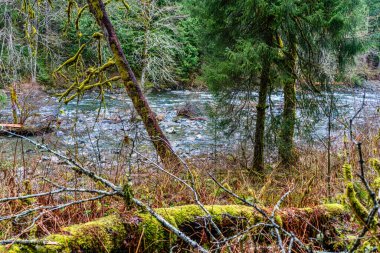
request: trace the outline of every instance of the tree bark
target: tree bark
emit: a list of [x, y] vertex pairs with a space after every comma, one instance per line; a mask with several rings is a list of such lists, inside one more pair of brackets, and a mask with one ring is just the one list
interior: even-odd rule
[[256, 173], [261, 174], [264, 170], [264, 147], [265, 145], [264, 140], [265, 132], [266, 112], [267, 104], [266, 102], [270, 85], [270, 75], [272, 60], [270, 51], [273, 44], [273, 34], [272, 30], [271, 25], [273, 21], [269, 17], [267, 24], [267, 31], [264, 38], [265, 43], [268, 47], [263, 54], [263, 62], [260, 79], [259, 92], [259, 98], [257, 108], [257, 114], [255, 130], [255, 140], [254, 151], [253, 166], [250, 171], [251, 175]]
[[109, 18], [102, 0], [87, 0], [91, 12], [95, 18], [99, 26], [101, 27], [108, 38], [108, 42], [115, 59], [118, 70], [123, 81], [128, 95], [131, 99], [135, 109], [141, 117], [143, 122], [157, 153], [165, 165], [171, 165], [176, 167], [180, 164], [179, 160], [172, 150], [171, 145], [160, 127], [154, 113], [151, 109], [146, 99], [128, 62], [122, 49], [113, 26]]
[[269, 16], [266, 23], [266, 26], [263, 30], [263, 40], [267, 47], [262, 55], [262, 67], [260, 76], [259, 95], [259, 99], [257, 107], [257, 114], [255, 130], [255, 140], [254, 151], [253, 166], [250, 171], [251, 175], [258, 174], [262, 174], [264, 170], [264, 152], [265, 142], [264, 138], [265, 134], [266, 112], [267, 105], [266, 101], [268, 96], [268, 91], [271, 84], [270, 75], [271, 67], [272, 63], [271, 50], [274, 44], [273, 38], [274, 32], [272, 25], [274, 21], [274, 16]]
[[294, 138], [296, 115], [296, 62], [297, 58], [296, 45], [294, 42], [291, 42], [290, 47], [286, 61], [285, 65], [286, 67], [287, 77], [285, 81], [283, 90], [284, 96], [284, 105], [283, 109], [281, 129], [280, 138], [279, 153], [281, 161], [284, 166], [291, 166], [295, 164], [296, 160], [296, 155], [294, 142]]

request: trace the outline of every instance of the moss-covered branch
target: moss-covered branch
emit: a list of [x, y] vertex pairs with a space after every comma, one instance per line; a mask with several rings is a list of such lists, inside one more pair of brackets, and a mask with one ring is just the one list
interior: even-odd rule
[[[85, 224], [75, 225], [62, 229], [61, 233], [48, 236], [40, 240], [50, 244], [22, 245], [15, 244], [10, 247], [0, 246], [0, 252], [18, 253], [23, 252], [118, 252], [124, 250], [134, 252], [138, 247], [146, 252], [165, 252], [175, 245], [181, 244], [177, 237], [166, 229], [153, 217], [148, 213], [137, 212], [127, 218], [116, 215], [108, 216]], [[343, 219], [347, 215], [342, 205], [333, 204], [301, 209], [290, 209], [282, 211], [276, 219], [282, 226], [297, 230], [294, 225], [300, 226], [299, 231], [319, 230], [324, 231], [330, 229], [336, 220]], [[264, 221], [262, 217], [251, 208], [245, 206], [233, 205], [219, 206], [205, 206], [225, 235], [230, 236], [247, 227]], [[205, 245], [209, 243], [204, 236], [204, 228], [198, 225], [204, 222], [204, 211], [198, 206], [192, 205], [169, 208], [163, 208], [154, 210], [173, 225], [195, 240]]]
[[[90, 83], [95, 79], [96, 79], [97, 75], [101, 75], [106, 70], [114, 66], [115, 64], [114, 60], [111, 59], [101, 66], [97, 68], [91, 67], [86, 70], [86, 76], [80, 83], [77, 77], [74, 83], [70, 85], [70, 87], [64, 92], [60, 94], [56, 94], [59, 96], [59, 100], [62, 101], [63, 99], [66, 104], [68, 103], [78, 96], [82, 95], [86, 91], [92, 89], [96, 87], [103, 87], [103, 85], [107, 85], [107, 87], [111, 87], [111, 82], [115, 82], [120, 80], [121, 76], [117, 76], [104, 80], [99, 80], [94, 83]], [[73, 95], [69, 96], [74, 90], [75, 92]]]
[[69, 66], [73, 64], [76, 64], [79, 58], [79, 57], [86, 46], [86, 44], [82, 44], [81, 46], [74, 56], [73, 56], [67, 60], [56, 69], [54, 70], [53, 75], [60, 72], [65, 66]]

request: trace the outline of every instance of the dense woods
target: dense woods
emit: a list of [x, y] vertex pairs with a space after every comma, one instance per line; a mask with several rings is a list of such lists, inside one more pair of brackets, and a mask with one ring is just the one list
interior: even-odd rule
[[326, 0], [310, 1], [288, 0], [238, 0], [232, 1], [210, 0], [4, 0], [0, 2], [0, 179], [0, 252], [351, 252], [379, 252], [380, 181], [380, 0]]

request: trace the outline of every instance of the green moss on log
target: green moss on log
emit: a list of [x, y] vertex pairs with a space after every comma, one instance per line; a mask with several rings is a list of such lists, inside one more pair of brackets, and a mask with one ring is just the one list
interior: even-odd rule
[[379, 177], [380, 175], [380, 161], [377, 159], [373, 158], [369, 160], [370, 165], [377, 173]]
[[351, 181], [353, 180], [352, 171], [351, 165], [349, 164], [344, 164], [343, 167], [343, 172], [345, 180], [350, 182]]
[[344, 177], [346, 181], [346, 193], [347, 199], [351, 208], [353, 211], [358, 221], [364, 225], [366, 224], [368, 216], [369, 216], [369, 212], [366, 207], [362, 204], [356, 193], [353, 181], [352, 169], [350, 165], [346, 163], [343, 167], [343, 169]]
[[64, 253], [75, 252], [113, 252], [118, 250], [127, 236], [125, 228], [120, 218], [116, 216], [108, 216], [94, 221], [83, 224], [71, 226], [63, 229], [61, 234], [55, 234], [45, 237], [42, 241], [54, 243], [50, 245], [15, 245], [8, 249], [4, 246], [0, 247], [0, 253], [17, 253], [26, 252], [41, 253], [60, 252]]
[[[144, 252], [166, 252], [173, 245], [179, 243], [178, 238], [161, 225], [157, 220], [148, 213], [136, 212], [134, 215], [123, 218], [117, 215], [109, 216], [90, 222], [83, 224], [75, 225], [62, 229], [62, 233], [50, 235], [41, 240], [53, 243], [56, 245], [14, 245], [9, 248], [0, 245], [0, 253], [18, 253], [22, 252], [39, 253], [61, 252], [65, 253], [72, 252], [120, 252], [124, 250], [130, 250], [134, 251], [138, 247], [144, 249]], [[238, 228], [242, 229], [249, 224], [250, 225], [264, 221], [262, 217], [250, 207], [238, 205], [215, 205], [205, 207], [223, 232], [234, 231]], [[296, 212], [301, 216], [299, 219], [301, 223], [311, 217], [316, 220], [321, 219], [323, 224], [327, 220], [335, 220], [343, 214], [346, 214], [344, 207], [338, 204], [330, 204], [304, 209], [296, 209], [282, 210], [276, 215], [275, 219], [281, 226], [287, 223], [295, 216], [291, 214]], [[173, 225], [186, 233], [186, 228], [192, 228], [187, 234], [194, 234], [198, 228], [196, 226], [191, 227], [194, 223], [205, 217], [205, 213], [199, 206], [193, 205], [188, 205], [169, 208], [164, 208], [156, 209], [156, 212], [162, 216]], [[318, 221], [312, 226], [318, 226]]]

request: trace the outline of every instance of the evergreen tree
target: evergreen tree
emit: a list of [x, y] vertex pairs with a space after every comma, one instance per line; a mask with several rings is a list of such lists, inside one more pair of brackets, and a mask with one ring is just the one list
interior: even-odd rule
[[367, 0], [368, 7], [369, 11], [369, 20], [368, 29], [369, 27], [368, 33], [372, 42], [374, 47], [378, 50], [380, 50], [380, 1], [376, 0]]
[[[207, 1], [197, 2], [198, 12], [206, 27], [204, 36], [207, 40], [208, 61], [205, 73], [211, 88], [218, 93], [235, 96], [235, 91], [241, 92], [246, 90], [249, 94], [254, 88], [258, 87], [259, 93], [255, 131], [253, 165], [250, 172], [262, 172], [264, 168], [264, 137], [268, 91], [270, 87], [283, 85], [284, 92], [284, 104], [280, 134], [279, 150], [280, 156], [286, 165], [292, 164], [295, 160], [294, 151], [294, 134], [296, 115], [296, 82], [303, 82], [309, 85], [310, 89], [316, 89], [314, 81], [327, 82], [339, 77], [345, 67], [362, 47], [362, 42], [357, 39], [358, 30], [364, 19], [366, 11], [366, 4], [362, 1], [325, 0], [318, 1], [278, 0], [274, 1], [256, 0], [221, 1], [217, 0]], [[324, 65], [327, 59], [326, 54], [332, 65], [337, 67], [332, 71]]]
[[[363, 49], [363, 42], [359, 38], [359, 33], [360, 29], [364, 28], [366, 13], [366, 6], [364, 2], [356, 1], [319, 1], [315, 2], [283, 1], [278, 4], [276, 13], [280, 13], [278, 17], [282, 21], [277, 29], [279, 38], [282, 42], [281, 49], [284, 55], [283, 59], [277, 65], [279, 69], [284, 75], [283, 81], [284, 104], [280, 137], [279, 153], [282, 161], [285, 166], [294, 164], [296, 160], [294, 149], [294, 134], [296, 115], [296, 82], [304, 80], [312, 85], [314, 80], [325, 83], [338, 79], [344, 72], [345, 67], [350, 63], [353, 63], [353, 58], [357, 53]], [[323, 64], [326, 60], [326, 53], [332, 55], [332, 65], [336, 67], [334, 72], [327, 72]]]
[[[203, 1], [200, 10], [201, 14], [207, 25], [207, 33], [208, 51], [211, 52], [206, 73], [208, 81], [211, 85], [212, 91], [222, 91], [235, 96], [237, 92], [244, 90], [249, 94], [257, 86], [259, 90], [259, 99], [256, 107], [257, 113], [255, 134], [248, 137], [254, 142], [254, 152], [253, 165], [249, 172], [263, 172], [264, 166], [264, 141], [266, 114], [268, 91], [274, 76], [273, 62], [277, 61], [278, 55], [276, 36], [276, 20], [271, 8], [271, 3], [267, 1], [239, 1], [229, 2], [213, 0], [214, 1]], [[214, 38], [211, 43], [210, 38]], [[249, 99], [250, 95], [245, 96]]]

